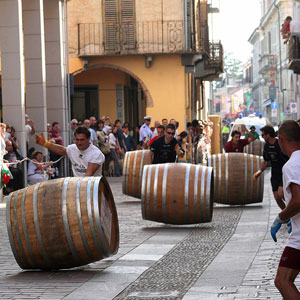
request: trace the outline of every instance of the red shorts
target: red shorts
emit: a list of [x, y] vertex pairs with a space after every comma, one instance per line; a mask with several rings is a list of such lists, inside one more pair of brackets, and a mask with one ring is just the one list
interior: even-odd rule
[[286, 246], [283, 252], [279, 263], [279, 267], [284, 267], [292, 269], [299, 270], [300, 272], [300, 250]]

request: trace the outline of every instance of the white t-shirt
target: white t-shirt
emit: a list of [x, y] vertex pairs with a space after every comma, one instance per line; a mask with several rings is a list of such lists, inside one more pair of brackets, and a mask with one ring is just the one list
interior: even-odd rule
[[28, 124], [25, 125], [26, 139], [27, 144], [29, 141], [29, 137], [31, 133], [32, 129], [32, 127]]
[[102, 176], [102, 165], [105, 159], [105, 157], [101, 151], [95, 146], [91, 144], [90, 145], [87, 149], [83, 150], [79, 150], [76, 145], [77, 144], [72, 144], [67, 147], [67, 154], [72, 164], [72, 170], [75, 177], [84, 177], [88, 167], [88, 163], [92, 163], [99, 164], [99, 168], [96, 171], [93, 176]]
[[110, 133], [109, 135], [109, 139], [110, 149], [115, 149], [116, 147], [115, 148], [116, 142], [116, 138], [113, 133]]
[[[290, 188], [290, 184], [293, 183], [300, 185], [300, 150], [293, 152], [290, 158], [283, 167], [282, 172], [283, 170], [283, 187], [284, 197], [287, 204], [288, 204], [292, 197]], [[300, 250], [300, 212], [298, 214], [291, 218], [292, 222], [292, 232], [288, 240], [287, 246]]]

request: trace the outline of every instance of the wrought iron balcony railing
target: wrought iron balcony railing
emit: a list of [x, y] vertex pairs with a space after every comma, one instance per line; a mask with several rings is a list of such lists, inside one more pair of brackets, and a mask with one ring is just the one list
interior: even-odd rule
[[222, 42], [209, 42], [209, 57], [205, 62], [205, 68], [208, 69], [215, 69], [220, 71], [220, 73], [219, 74], [223, 72], [224, 66], [223, 51], [223, 47], [221, 43]]
[[276, 72], [277, 70], [277, 59], [275, 55], [271, 54], [267, 54], [262, 56], [259, 62], [259, 73], [261, 74], [265, 74], [268, 72]]
[[[184, 22], [181, 20], [168, 21], [143, 21], [120, 23], [110, 22], [89, 24], [87, 23], [78, 24], [78, 56], [108, 55], [145, 54], [176, 53], [191, 53], [199, 51], [202, 41], [200, 40], [195, 44], [193, 36], [185, 37]], [[207, 34], [208, 39], [208, 31], [204, 28], [200, 36]], [[192, 45], [187, 49], [186, 44]]]

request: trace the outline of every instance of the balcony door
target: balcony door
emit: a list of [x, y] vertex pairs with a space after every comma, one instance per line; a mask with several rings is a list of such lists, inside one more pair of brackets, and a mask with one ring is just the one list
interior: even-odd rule
[[103, 29], [105, 37], [104, 42], [104, 47], [107, 52], [120, 53], [124, 51], [136, 48], [135, 15], [135, 0], [103, 0]]

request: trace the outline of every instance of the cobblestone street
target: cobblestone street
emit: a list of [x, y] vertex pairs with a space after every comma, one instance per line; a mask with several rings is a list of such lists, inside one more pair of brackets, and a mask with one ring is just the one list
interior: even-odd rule
[[278, 244], [273, 243], [269, 234], [269, 226], [278, 211], [269, 185], [269, 176], [265, 176], [265, 191], [263, 205], [253, 205], [242, 208], [217, 205], [214, 209], [213, 223], [184, 226], [168, 225], [142, 220], [140, 206], [140, 200], [125, 196], [121, 193], [121, 178], [110, 178], [109, 180], [115, 199], [118, 212], [120, 229], [120, 250], [115, 256], [80, 268], [53, 272], [23, 271], [19, 268], [10, 249], [6, 228], [5, 213], [5, 204], [1, 204], [0, 213], [1, 224], [0, 289], [0, 299], [33, 299], [64, 300], [124, 299], [128, 300], [139, 299], [182, 299], [186, 300], [197, 299], [282, 299], [274, 286], [273, 281], [279, 259], [287, 238], [287, 231], [284, 225], [279, 234]]

